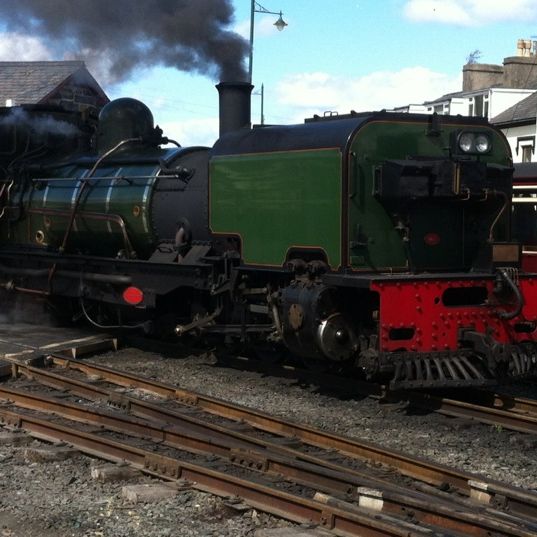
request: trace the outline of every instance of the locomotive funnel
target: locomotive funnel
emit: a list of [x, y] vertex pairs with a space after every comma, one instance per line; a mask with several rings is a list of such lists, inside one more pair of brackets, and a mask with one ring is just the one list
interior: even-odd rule
[[253, 87], [250, 83], [244, 82], [222, 82], [215, 86], [219, 93], [219, 117], [220, 125], [219, 132], [220, 136], [226, 133], [245, 128], [251, 128], [251, 92]]

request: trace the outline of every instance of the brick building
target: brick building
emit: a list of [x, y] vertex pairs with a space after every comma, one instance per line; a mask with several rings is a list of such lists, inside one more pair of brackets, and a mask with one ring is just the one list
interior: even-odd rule
[[106, 94], [87, 69], [83, 61], [55, 61], [13, 62], [0, 62], [0, 106], [12, 106], [26, 104], [41, 104], [55, 106], [71, 111], [86, 111], [97, 113], [109, 100]]

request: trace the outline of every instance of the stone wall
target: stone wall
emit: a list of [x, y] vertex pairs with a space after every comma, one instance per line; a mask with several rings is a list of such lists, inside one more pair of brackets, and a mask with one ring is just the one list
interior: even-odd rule
[[526, 89], [537, 89], [537, 56], [524, 57], [520, 56], [513, 56], [504, 59], [503, 66], [491, 64], [480, 64], [478, 63], [468, 64], [463, 67], [463, 91], [472, 91], [486, 88], [495, 87]]
[[466, 64], [463, 68], [463, 91], [472, 91], [485, 88], [503, 86], [502, 82], [504, 73], [502, 66], [490, 64], [470, 63], [472, 64]]
[[92, 88], [88, 86], [71, 83], [66, 83], [48, 97], [44, 103], [52, 105], [59, 106], [68, 111], [80, 111], [78, 112], [88, 111], [93, 114], [97, 114], [107, 101]]
[[503, 63], [504, 69], [504, 82], [503, 86], [507, 88], [537, 89], [537, 56], [524, 57], [518, 56], [505, 58]]

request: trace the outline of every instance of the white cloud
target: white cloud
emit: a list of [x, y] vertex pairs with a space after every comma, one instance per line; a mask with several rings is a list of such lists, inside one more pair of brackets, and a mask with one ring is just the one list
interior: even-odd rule
[[248, 20], [244, 20], [239, 22], [232, 28], [233, 29], [231, 30], [240, 35], [245, 39], [249, 39], [250, 27], [250, 21]]
[[511, 0], [507, 2], [503, 0], [408, 0], [404, 8], [404, 14], [408, 19], [418, 22], [434, 22], [466, 26], [479, 25], [496, 22], [509, 21], [522, 21], [537, 20], [537, 5], [535, 0]]
[[278, 102], [293, 109], [295, 122], [314, 114], [321, 114], [326, 111], [336, 111], [344, 114], [351, 110], [364, 111], [387, 109], [408, 104], [415, 104], [434, 99], [448, 93], [460, 90], [462, 86], [460, 75], [453, 77], [418, 66], [394, 72], [380, 70], [358, 78], [343, 78], [320, 72], [298, 74], [286, 78], [277, 87]]
[[86, 49], [76, 54], [67, 51], [62, 55], [48, 48], [43, 41], [36, 37], [12, 32], [0, 33], [0, 61], [39, 61], [62, 60], [84, 60], [88, 68], [92, 74], [97, 80], [103, 86], [117, 82], [117, 79], [111, 71], [111, 60], [105, 55], [98, 55], [93, 51]]
[[21, 34], [8, 32], [10, 33], [0, 33], [0, 61], [40, 61], [51, 60], [53, 56], [50, 50], [38, 38]]
[[218, 138], [219, 124], [218, 117], [213, 118], [193, 119], [165, 122], [157, 122], [163, 131], [164, 136], [174, 140], [183, 146], [212, 146]]
[[[462, 86], [461, 75], [453, 77], [418, 66], [394, 72], [386, 71], [377, 71], [361, 77], [340, 77], [321, 72], [296, 74], [283, 79], [273, 91], [265, 95], [265, 112], [267, 123], [302, 123], [304, 118], [327, 111], [336, 111], [341, 114], [354, 110], [358, 112], [385, 109], [412, 104], [434, 99], [447, 93], [460, 90]], [[218, 137], [218, 120], [216, 116], [197, 119], [166, 121], [169, 111], [169, 103], [165, 102], [161, 109], [158, 105], [162, 100], [156, 95], [151, 102], [146, 95], [146, 102], [154, 112], [155, 120], [164, 131], [164, 135], [177, 141], [184, 146], [197, 145], [212, 146]], [[252, 123], [258, 123], [259, 102], [254, 96], [252, 100]]]

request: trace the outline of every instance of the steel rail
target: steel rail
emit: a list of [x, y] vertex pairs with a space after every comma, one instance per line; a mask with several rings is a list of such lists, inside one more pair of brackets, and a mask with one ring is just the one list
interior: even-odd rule
[[[373, 505], [377, 511], [405, 517], [412, 511], [415, 519], [425, 524], [433, 525], [470, 535], [488, 537], [491, 531], [501, 531], [518, 536], [517, 531], [511, 526], [522, 527], [529, 522], [497, 511], [492, 513], [483, 506], [467, 503], [464, 512], [460, 501], [453, 505], [451, 499], [435, 498], [433, 502], [428, 495], [364, 476], [358, 476], [342, 467], [330, 468], [324, 467], [324, 461], [312, 457], [313, 463], [307, 463], [297, 460], [301, 454], [290, 449], [287, 457], [266, 451], [248, 452], [248, 445], [237, 443], [235, 434], [231, 433], [231, 440], [222, 434], [218, 437], [211, 434], [200, 435], [198, 431], [166, 425], [158, 426], [123, 415], [117, 415], [40, 394], [5, 388], [0, 385], [0, 398], [25, 408], [53, 413], [69, 419], [106, 427], [121, 433], [146, 438], [183, 450], [225, 457], [230, 463], [271, 474], [305, 486], [332, 494], [344, 495], [364, 504]], [[532, 524], [537, 531], [537, 524]]]
[[[519, 432], [529, 434], [537, 434], [537, 414], [529, 414], [498, 408], [495, 404], [489, 405], [478, 404], [453, 398], [441, 397], [429, 394], [414, 392], [407, 392], [402, 397], [408, 400], [412, 405], [431, 410], [443, 415], [462, 418], [469, 419], [482, 423], [500, 427]], [[528, 404], [524, 404], [520, 400], [519, 407], [531, 408]], [[502, 399], [496, 396], [499, 403]]]
[[[313, 523], [330, 530], [337, 535], [346, 536], [352, 535], [368, 537], [408, 537], [431, 536], [431, 530], [382, 514], [369, 512], [365, 509], [353, 506], [352, 510], [305, 498], [197, 465], [181, 461], [168, 456], [156, 455], [149, 451], [91, 433], [81, 431], [19, 412], [0, 408], [0, 424], [12, 426], [28, 431], [32, 436], [49, 441], [66, 442], [74, 446], [82, 452], [115, 462], [126, 462], [137, 469], [169, 481], [188, 480], [193, 488], [221, 496], [241, 496], [251, 507], [300, 523]], [[535, 534], [527, 533], [528, 537]]]
[[284, 420], [257, 410], [251, 409], [153, 380], [144, 379], [135, 375], [90, 363], [70, 360], [62, 357], [51, 356], [50, 361], [57, 366], [67, 369], [73, 369], [88, 375], [92, 375], [111, 383], [130, 388], [136, 388], [189, 405], [219, 416], [246, 423], [255, 428], [268, 432], [297, 439], [306, 444], [325, 449], [337, 450], [343, 455], [367, 461], [371, 461], [396, 468], [399, 473], [435, 486], [448, 485], [471, 497], [480, 496], [483, 491], [492, 498], [497, 497], [505, 498], [511, 512], [537, 518], [537, 494], [508, 486], [493, 480], [485, 479], [478, 475], [465, 472], [393, 450], [389, 450], [373, 444], [341, 436], [304, 425]]
[[477, 404], [492, 406], [495, 408], [515, 413], [523, 413], [537, 416], [537, 400], [514, 396], [484, 389], [480, 389], [471, 393], [471, 395], [466, 399], [466, 392], [464, 392], [465, 400], [471, 399], [471, 403], [477, 400]]

